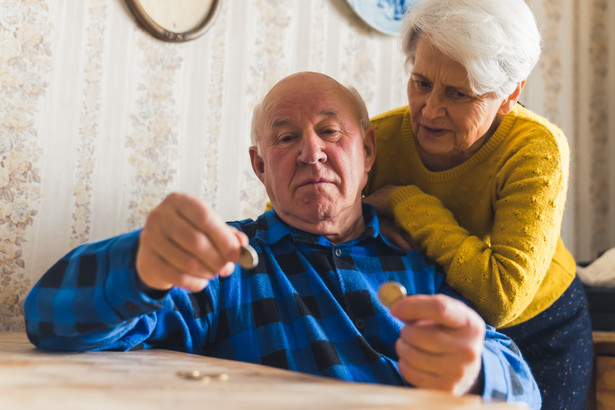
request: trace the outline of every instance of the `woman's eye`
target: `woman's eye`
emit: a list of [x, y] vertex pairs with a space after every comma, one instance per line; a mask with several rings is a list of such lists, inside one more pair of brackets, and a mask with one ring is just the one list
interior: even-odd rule
[[449, 95], [452, 99], [462, 101], [472, 101], [478, 98], [477, 96], [476, 96], [471, 93], [461, 91], [454, 89], [450, 89], [449, 91]]
[[431, 84], [427, 81], [420, 80], [416, 80], [415, 83], [417, 87], [417, 88], [422, 89], [427, 89], [429, 88]]
[[457, 98], [463, 98], [468, 97], [468, 95], [462, 92], [454, 90], [453, 95]]

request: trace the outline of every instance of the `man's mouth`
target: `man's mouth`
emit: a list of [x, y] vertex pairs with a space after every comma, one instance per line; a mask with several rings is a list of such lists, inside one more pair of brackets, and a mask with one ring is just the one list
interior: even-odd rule
[[330, 183], [332, 182], [327, 179], [323, 178], [313, 178], [315, 179], [310, 179], [303, 182], [297, 185], [297, 189], [302, 187], [315, 185], [322, 184]]

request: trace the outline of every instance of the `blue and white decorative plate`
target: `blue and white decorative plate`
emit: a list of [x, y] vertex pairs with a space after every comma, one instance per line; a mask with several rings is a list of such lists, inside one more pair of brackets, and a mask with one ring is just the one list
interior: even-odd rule
[[422, 0], [347, 0], [348, 4], [359, 17], [370, 26], [379, 31], [386, 34], [395, 36], [400, 33], [403, 16], [408, 9]]

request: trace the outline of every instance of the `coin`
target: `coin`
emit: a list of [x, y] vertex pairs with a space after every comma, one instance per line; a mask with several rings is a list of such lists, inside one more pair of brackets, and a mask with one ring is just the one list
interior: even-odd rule
[[258, 263], [258, 255], [254, 248], [249, 245], [241, 246], [241, 249], [238, 264], [245, 269], [252, 269], [256, 267]]
[[385, 306], [390, 307], [407, 295], [405, 287], [399, 283], [394, 281], [390, 281], [382, 284], [379, 288], [378, 292], [378, 296], [380, 300]]
[[188, 371], [179, 371], [176, 373], [178, 377], [180, 377], [184, 379], [191, 380], [207, 382], [214, 380], [225, 381], [229, 379], [229, 375], [227, 373], [223, 373], [211, 374], [203, 373], [197, 370], [190, 370]]

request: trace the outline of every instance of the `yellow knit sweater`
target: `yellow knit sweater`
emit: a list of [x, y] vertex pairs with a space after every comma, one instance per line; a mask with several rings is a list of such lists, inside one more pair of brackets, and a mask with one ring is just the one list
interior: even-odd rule
[[433, 173], [424, 167], [415, 148], [408, 107], [402, 107], [372, 118], [377, 138], [377, 158], [364, 191], [366, 195], [386, 184], [405, 186], [394, 193], [386, 204], [392, 211], [398, 224], [402, 225], [425, 254], [444, 268], [447, 283], [459, 291], [489, 323], [499, 327], [508, 327], [532, 318], [550, 306], [569, 286], [575, 276], [575, 261], [562, 242], [560, 232], [569, 172], [569, 150], [565, 136], [557, 127], [518, 104], [503, 120], [493, 136], [467, 161], [449, 170]]

